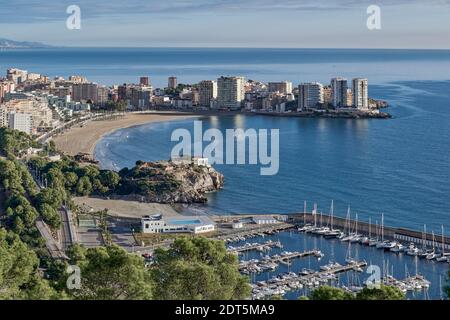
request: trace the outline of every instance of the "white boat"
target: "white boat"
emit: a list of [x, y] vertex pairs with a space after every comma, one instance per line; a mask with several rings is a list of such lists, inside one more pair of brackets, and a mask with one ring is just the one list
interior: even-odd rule
[[412, 256], [418, 256], [419, 252], [420, 254], [420, 249], [418, 249], [418, 248], [414, 246], [415, 247], [410, 247], [406, 252], [407, 255]]
[[362, 237], [361, 237], [359, 242], [361, 243], [359, 244], [368, 245], [369, 245], [369, 237], [364, 237], [366, 236]]
[[450, 257], [450, 253], [444, 253], [442, 254], [438, 257], [436, 259], [437, 262], [447, 262]]
[[395, 253], [399, 253], [404, 251], [404, 247], [401, 243], [397, 243], [395, 246], [390, 249], [390, 251]]
[[395, 248], [397, 246], [397, 242], [393, 241], [394, 242], [386, 242], [386, 244], [384, 246], [384, 250], [389, 251], [393, 248]]
[[379, 249], [384, 249], [389, 242], [390, 241], [378, 241], [376, 244], [376, 248]]
[[428, 260], [432, 260], [437, 258], [438, 256], [438, 254], [433, 251], [434, 252], [432, 252], [428, 254], [427, 253], [426, 259]]

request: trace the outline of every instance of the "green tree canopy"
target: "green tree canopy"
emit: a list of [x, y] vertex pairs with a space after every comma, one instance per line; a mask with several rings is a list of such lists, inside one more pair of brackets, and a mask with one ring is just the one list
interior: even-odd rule
[[154, 260], [151, 271], [155, 285], [155, 296], [159, 299], [185, 299], [192, 300], [196, 299], [213, 300], [224, 299], [222, 300], [239, 299], [244, 299], [250, 296], [250, 288], [247, 278], [241, 275], [238, 271], [238, 260], [235, 255], [228, 253], [223, 242], [219, 241], [212, 241], [202, 237], [189, 239], [184, 237], [176, 240], [169, 249], [155, 249]]
[[139, 256], [127, 253], [124, 249], [114, 245], [106, 247], [91, 248], [87, 249], [77, 245], [66, 252], [71, 260], [70, 263], [79, 266], [81, 273], [81, 288], [72, 290], [68, 293], [75, 299], [88, 300], [119, 300], [117, 299], [129, 300], [150, 299], [152, 295], [151, 288], [151, 280], [149, 272], [146, 270], [143, 259]]
[[392, 286], [381, 285], [379, 288], [372, 288], [370, 289], [366, 287], [361, 291], [357, 293], [356, 298], [358, 300], [405, 300], [405, 294], [397, 288]]
[[38, 259], [34, 252], [27, 248], [26, 244], [21, 241], [18, 236], [11, 232], [7, 232], [4, 228], [0, 228], [0, 300], [9, 299], [54, 299], [58, 297], [57, 293], [50, 287], [47, 281], [42, 279], [38, 272]]
[[347, 292], [342, 289], [329, 286], [321, 286], [313, 291], [311, 294], [310, 299], [313, 300], [351, 300], [354, 298], [352, 294]]

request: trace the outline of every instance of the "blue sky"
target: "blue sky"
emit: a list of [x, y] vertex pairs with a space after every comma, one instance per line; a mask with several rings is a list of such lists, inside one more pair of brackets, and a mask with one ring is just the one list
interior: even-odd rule
[[[129, 0], [49, 0], [45, 1], [19, 0], [0, 0], [0, 38], [45, 42], [49, 44], [69, 46], [111, 46], [228, 47], [286, 47], [381, 48], [450, 48], [450, 0], [392, 0], [388, 1], [350, 0]], [[381, 30], [368, 30], [366, 26], [367, 15], [366, 10], [371, 3], [381, 7]], [[66, 25], [68, 5], [78, 5], [81, 9], [81, 30], [67, 30]]]

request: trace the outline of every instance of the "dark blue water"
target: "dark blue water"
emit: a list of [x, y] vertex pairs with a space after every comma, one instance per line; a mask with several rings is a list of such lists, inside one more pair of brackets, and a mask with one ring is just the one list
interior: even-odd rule
[[160, 48], [63, 48], [61, 49], [15, 50], [0, 51], [0, 73], [10, 67], [16, 67], [53, 76], [68, 76], [72, 74], [83, 74], [93, 81], [110, 85], [138, 81], [139, 76], [145, 75], [150, 76], [153, 84], [162, 87], [167, 85], [167, 76], [177, 75], [181, 83], [192, 83], [207, 79], [214, 79], [221, 75], [242, 75], [249, 78], [267, 81], [289, 80], [297, 83], [307, 81], [319, 81], [327, 83], [332, 76], [339, 74], [349, 77], [360, 76], [369, 76], [371, 83], [404, 80], [447, 80], [450, 67], [450, 50], [407, 50], [325, 49], [238, 49]]

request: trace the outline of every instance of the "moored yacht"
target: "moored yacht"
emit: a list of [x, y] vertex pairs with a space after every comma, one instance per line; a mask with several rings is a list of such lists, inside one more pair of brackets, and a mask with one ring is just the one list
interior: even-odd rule
[[399, 253], [404, 251], [404, 246], [400, 243], [396, 243], [396, 245], [394, 247], [390, 248], [390, 251], [395, 253]]

